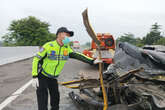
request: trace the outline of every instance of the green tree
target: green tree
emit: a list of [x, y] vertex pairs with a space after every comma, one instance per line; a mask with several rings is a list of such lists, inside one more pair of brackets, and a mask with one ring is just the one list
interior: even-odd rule
[[50, 32], [48, 39], [46, 40], [50, 41], [55, 40], [57, 36], [55, 35], [57, 34], [51, 33]]
[[132, 33], [124, 33], [124, 35], [120, 36], [122, 37], [117, 38], [116, 42], [120, 42], [118, 41], [123, 42], [128, 42], [128, 43], [136, 45], [136, 39]]
[[144, 44], [151, 45], [155, 43], [161, 38], [164, 36], [161, 35], [160, 28], [161, 30], [161, 25], [158, 25], [158, 23], [154, 23], [156, 24], [153, 24], [150, 31], [146, 36], [146, 37], [143, 38], [143, 40]]
[[136, 45], [137, 47], [141, 47], [145, 45], [144, 44], [141, 38], [136, 38]]
[[8, 45], [25, 46], [40, 46], [49, 41], [53, 39], [55, 39], [55, 34], [51, 34], [49, 31], [49, 24], [47, 22], [43, 22], [36, 18], [32, 16], [29, 16], [29, 17], [18, 20], [16, 20], [12, 21], [8, 29], [9, 31], [9, 33], [8, 33], [1, 38], [4, 40], [4, 45]]
[[165, 37], [161, 38], [156, 42], [153, 44], [158, 45], [164, 45], [165, 47], [165, 38], [163, 38]]
[[13, 39], [10, 35], [11, 34], [6, 34], [3, 36], [2, 37], [3, 40], [4, 38], [3, 42], [3, 46], [14, 46], [15, 44], [14, 40]]
[[2, 41], [0, 41], [0, 46], [2, 46]]
[[117, 38], [116, 42], [118, 43], [119, 42], [128, 42], [129, 43], [137, 46], [140, 47], [144, 46], [144, 43], [143, 43], [141, 38], [135, 38], [134, 34], [130, 33], [125, 33], [125, 34], [118, 38]]

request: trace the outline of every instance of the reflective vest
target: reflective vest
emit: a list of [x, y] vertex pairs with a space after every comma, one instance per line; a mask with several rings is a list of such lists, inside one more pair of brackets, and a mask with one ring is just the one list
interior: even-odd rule
[[42, 68], [42, 72], [41, 73], [46, 76], [52, 78], [56, 78], [61, 72], [64, 66], [64, 65], [68, 59], [69, 57], [69, 53], [72, 53], [73, 51], [69, 45], [64, 46], [60, 46], [57, 42], [56, 40], [54, 41], [53, 41], [46, 43], [42, 48], [41, 46], [40, 50], [34, 58], [33, 60], [32, 75], [33, 77], [38, 76], [38, 62], [45, 56], [46, 56], [43, 60]]

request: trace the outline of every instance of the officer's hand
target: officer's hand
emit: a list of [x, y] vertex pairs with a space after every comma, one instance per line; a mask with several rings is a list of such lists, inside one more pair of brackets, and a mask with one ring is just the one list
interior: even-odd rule
[[33, 78], [32, 81], [32, 85], [36, 90], [39, 86], [39, 83], [38, 78]]
[[93, 63], [96, 64], [104, 62], [103, 61], [97, 58], [96, 61], [95, 59]]

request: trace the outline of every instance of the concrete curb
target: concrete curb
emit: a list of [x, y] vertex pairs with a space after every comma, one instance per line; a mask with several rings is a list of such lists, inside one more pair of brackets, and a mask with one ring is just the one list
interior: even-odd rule
[[0, 47], [0, 49], [2, 53], [0, 56], [1, 56], [0, 61], [0, 66], [5, 65], [10, 63], [14, 63], [20, 61], [33, 57], [39, 50], [39, 47], [37, 46], [20, 46], [15, 47]]
[[0, 61], [0, 66], [1, 66], [13, 63], [25, 60], [33, 57], [35, 55], [27, 55], [25, 56], [13, 57], [5, 59]]

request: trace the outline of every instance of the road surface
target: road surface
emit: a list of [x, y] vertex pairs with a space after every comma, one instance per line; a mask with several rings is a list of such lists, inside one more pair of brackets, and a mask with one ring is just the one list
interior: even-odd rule
[[[1, 103], [9, 96], [23, 85], [26, 83], [30, 80], [31, 80], [31, 75], [32, 59], [30, 58], [31, 59], [26, 59], [26, 60], [14, 63], [5, 65], [4, 66], [0, 66], [0, 85], [1, 89], [0, 90], [0, 103]], [[65, 66], [59, 78], [57, 79], [61, 82], [67, 81], [74, 80], [80, 77], [80, 74], [83, 75], [88, 73], [92, 76], [94, 76], [92, 73], [96, 73], [97, 72], [97, 68], [88, 64], [72, 59], [70, 59], [65, 65]], [[19, 94], [19, 96], [13, 101], [6, 106], [3, 110], [37, 110], [37, 105], [36, 98], [35, 89], [30, 85], [23, 93]], [[79, 110], [72, 102], [68, 96], [68, 93], [73, 90], [61, 86], [59, 87], [60, 91], [60, 110]], [[99, 77], [96, 74], [95, 75], [95, 77]]]

